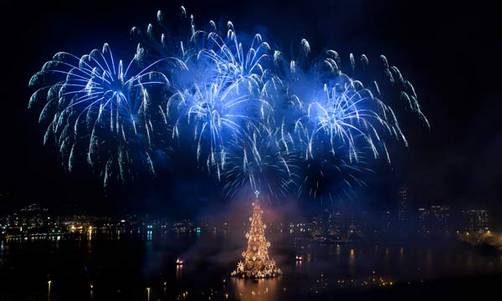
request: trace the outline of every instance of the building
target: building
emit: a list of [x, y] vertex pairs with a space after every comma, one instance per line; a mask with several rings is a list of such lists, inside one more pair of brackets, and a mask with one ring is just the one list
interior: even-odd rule
[[398, 193], [398, 199], [399, 203], [398, 212], [398, 220], [401, 222], [408, 220], [409, 216], [409, 207], [408, 192], [406, 188], [402, 188]]
[[463, 222], [463, 230], [471, 232], [481, 232], [489, 230], [491, 228], [488, 211], [484, 209], [472, 209], [468, 210], [462, 210]]
[[431, 235], [447, 235], [451, 233], [451, 211], [450, 206], [442, 205], [433, 205], [429, 207], [424, 207], [418, 208], [418, 213], [417, 220], [418, 218], [417, 228], [418, 232], [428, 236]]

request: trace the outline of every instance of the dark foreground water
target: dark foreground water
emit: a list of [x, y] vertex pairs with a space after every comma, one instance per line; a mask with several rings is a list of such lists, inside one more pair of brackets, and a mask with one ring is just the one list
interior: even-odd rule
[[[473, 249], [455, 241], [432, 241], [417, 243], [379, 243], [333, 244], [277, 242], [272, 247], [272, 253], [285, 273], [281, 278], [256, 281], [228, 277], [242, 248], [241, 243], [222, 236], [203, 235], [190, 237], [177, 236], [157, 238], [151, 240], [136, 238], [46, 241], [30, 242], [2, 242], [0, 246], [0, 300], [349, 300], [461, 300], [469, 296], [481, 297], [493, 293], [497, 295], [502, 285], [502, 254]], [[184, 259], [184, 266], [176, 266], [176, 258]], [[296, 255], [304, 257], [300, 263], [295, 260]]]

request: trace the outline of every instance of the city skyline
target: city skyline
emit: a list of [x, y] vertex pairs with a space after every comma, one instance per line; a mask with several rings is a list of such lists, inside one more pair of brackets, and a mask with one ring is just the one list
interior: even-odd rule
[[[447, 205], [436, 205], [425, 207], [419, 207], [407, 210], [404, 218], [401, 207], [394, 210], [388, 209], [374, 212], [354, 210], [353, 208], [327, 207], [322, 211], [277, 217], [269, 223], [269, 231], [277, 231], [287, 233], [304, 233], [310, 235], [312, 239], [316, 239], [316, 235], [320, 235], [326, 239], [326, 235], [336, 240], [341, 238], [350, 239], [350, 233], [367, 240], [392, 239], [405, 241], [416, 237], [431, 238], [438, 235], [453, 238], [460, 233], [482, 233], [496, 230], [495, 226], [496, 217], [488, 210], [482, 208], [454, 209]], [[86, 233], [90, 229], [97, 233], [101, 229], [120, 229], [126, 227], [136, 228], [144, 233], [155, 231], [171, 231], [185, 233], [215, 232], [220, 230], [229, 231], [229, 219], [234, 224], [239, 224], [239, 217], [235, 217], [231, 211], [224, 213], [218, 220], [208, 216], [199, 216], [194, 219], [187, 217], [179, 219], [145, 214], [133, 214], [109, 216], [97, 216], [74, 212], [70, 214], [56, 214], [36, 203], [34, 203], [8, 214], [0, 216], [1, 236], [9, 240], [14, 236], [19, 236], [20, 240], [34, 236], [46, 235], [46, 240], [56, 235], [62, 235], [66, 233]], [[248, 222], [243, 222], [241, 226], [246, 227]], [[239, 232], [243, 229], [232, 229]]]

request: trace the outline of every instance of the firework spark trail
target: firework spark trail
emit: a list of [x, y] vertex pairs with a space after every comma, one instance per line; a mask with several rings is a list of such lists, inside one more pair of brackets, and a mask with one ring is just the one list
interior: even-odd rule
[[[305, 146], [305, 159], [314, 158], [314, 145], [324, 139], [330, 144], [330, 152], [335, 153], [335, 149], [342, 144], [347, 146], [350, 160], [358, 160], [357, 153], [362, 144], [357, 141], [362, 140], [371, 150], [375, 158], [379, 155], [378, 148], [378, 143], [385, 144], [380, 137], [377, 126], [381, 126], [390, 133], [399, 133], [400, 139], [405, 139], [397, 125], [393, 125], [376, 111], [371, 109], [372, 102], [376, 101], [368, 89], [357, 90], [352, 82], [350, 81], [339, 86], [329, 87], [325, 84], [320, 95], [313, 98], [311, 102], [304, 105], [304, 111], [301, 117], [295, 122], [295, 131], [298, 135], [300, 140]], [[384, 145], [382, 145], [387, 158], [389, 157]], [[386, 110], [391, 110], [387, 107], [382, 108]]]
[[[173, 77], [173, 86], [179, 87], [178, 91], [169, 99], [167, 109], [173, 121], [173, 136], [178, 139], [186, 139], [186, 132], [190, 134], [196, 142], [196, 157], [200, 162], [203, 158], [208, 170], [214, 170], [219, 180], [224, 171], [229, 148], [236, 148], [229, 142], [241, 139], [252, 142], [253, 129], [263, 128], [267, 126], [264, 122], [266, 113], [272, 106], [260, 97], [264, 86], [263, 76], [265, 71], [264, 64], [269, 55], [270, 47], [257, 33], [248, 46], [239, 41], [232, 22], [227, 22], [227, 32], [225, 37], [216, 32], [216, 24], [211, 20], [209, 31], [197, 30], [191, 16], [191, 46], [199, 51], [190, 50], [186, 52], [197, 54], [184, 57], [190, 80], [185, 82], [186, 74], [179, 78], [176, 73]], [[188, 126], [191, 130], [182, 130], [182, 126]], [[259, 154], [253, 151], [250, 156]]]
[[249, 189], [249, 193], [256, 191], [264, 192], [264, 196], [278, 199], [283, 198], [296, 187], [299, 178], [298, 171], [298, 161], [294, 154], [285, 152], [282, 148], [277, 137], [278, 132], [267, 132], [265, 128], [260, 131], [253, 129], [253, 135], [243, 136], [247, 139], [242, 139], [234, 143], [235, 147], [229, 157], [229, 167], [224, 174], [225, 185], [224, 189], [230, 198], [238, 191], [244, 188]]
[[155, 172], [150, 152], [154, 130], [151, 110], [155, 105], [150, 93], [154, 86], [169, 86], [169, 81], [164, 74], [152, 69], [159, 62], [153, 62], [139, 69], [139, 64], [144, 49], [138, 46], [136, 53], [131, 61], [125, 64], [122, 60], [115, 60], [109, 45], [105, 43], [101, 51], [96, 49], [80, 58], [72, 54], [63, 52], [56, 53], [51, 60], [45, 63], [40, 71], [31, 78], [29, 85], [38, 88], [30, 98], [29, 107], [32, 107], [43, 101], [43, 107], [39, 116], [39, 122], [48, 123], [43, 142], [47, 143], [52, 136], [65, 162], [66, 168], [71, 171], [77, 156], [83, 153], [89, 165], [100, 169], [105, 187], [114, 173], [123, 182], [134, 160], [142, 160], [151, 172]]
[[[166, 70], [176, 91], [168, 100], [165, 111], [173, 129], [173, 137], [177, 139], [193, 139], [196, 145], [195, 156], [201, 162], [220, 179], [225, 172], [225, 179], [232, 170], [235, 175], [238, 168], [243, 168], [241, 175], [253, 169], [244, 165], [261, 164], [261, 156], [268, 157], [260, 152], [255, 144], [257, 133], [265, 129], [269, 132], [275, 130], [271, 116], [272, 106], [263, 95], [267, 93], [268, 67], [271, 62], [271, 47], [258, 33], [249, 41], [241, 42], [232, 21], [226, 22], [225, 34], [219, 34], [215, 21], [210, 21], [206, 29], [197, 28], [193, 15], [189, 15], [183, 6], [181, 12], [182, 33], [174, 36], [171, 29], [163, 23], [164, 15], [160, 10], [157, 14], [157, 28], [151, 24], [147, 25], [143, 41], [159, 56], [177, 56], [186, 66], [185, 72], [173, 72]], [[235, 155], [228, 152], [243, 154], [248, 158], [235, 166], [226, 162], [237, 162]], [[247, 149], [237, 147], [236, 141], [246, 141]], [[249, 180], [248, 184], [254, 187], [253, 176], [243, 178]], [[134, 26], [132, 32], [139, 36], [139, 30]], [[174, 37], [172, 41], [166, 40], [167, 36]]]
[[[287, 83], [290, 102], [295, 104], [300, 114], [288, 133], [293, 132], [303, 149], [305, 159], [313, 158], [315, 154], [315, 146], [324, 143], [329, 143], [331, 153], [342, 145], [346, 146], [350, 160], [357, 160], [357, 155], [360, 149], [367, 147], [376, 159], [382, 153], [389, 162], [390, 159], [384, 137], [390, 136], [402, 141], [407, 146], [407, 141], [400, 127], [394, 110], [379, 98], [379, 86], [377, 82], [372, 82], [375, 91], [367, 87], [360, 81], [352, 78], [341, 71], [341, 59], [337, 52], [332, 50], [327, 50], [327, 56], [320, 65], [307, 58], [310, 52], [310, 44], [304, 38], [301, 42], [301, 59], [311, 64], [301, 64], [301, 60], [292, 60], [287, 64], [282, 63], [282, 72]], [[399, 83], [403, 88], [401, 95], [407, 102], [410, 108], [428, 123], [419, 106], [413, 86], [401, 75], [396, 67], [391, 67], [383, 56], [385, 72], [391, 83], [396, 84], [395, 76], [399, 78]], [[355, 60], [354, 55], [350, 54], [350, 67], [355, 70]], [[365, 55], [361, 55], [362, 64], [369, 64], [369, 60]], [[411, 91], [411, 97], [406, 91]]]
[[349, 161], [342, 151], [338, 151], [334, 154], [329, 151], [318, 155], [314, 158], [301, 161], [301, 180], [298, 186], [298, 195], [308, 198], [333, 201], [337, 197], [352, 197], [355, 188], [365, 186], [364, 175], [373, 171], [368, 167], [368, 163], [364, 158], [363, 154], [358, 154], [358, 161]]
[[348, 54], [348, 64], [335, 50], [329, 50], [321, 57], [313, 56], [309, 40], [302, 39], [296, 52], [289, 56], [278, 49], [274, 49], [258, 33], [248, 39], [237, 33], [233, 23], [228, 20], [221, 33], [213, 20], [206, 28], [198, 29], [193, 16], [182, 6], [179, 24], [166, 24], [163, 11], [157, 11], [155, 24], [148, 24], [144, 32], [135, 26], [130, 31], [140, 41], [133, 59], [127, 64], [115, 60], [108, 45], [80, 58], [67, 53], [58, 53], [30, 80], [30, 85], [38, 88], [31, 97], [30, 108], [43, 100], [39, 122], [48, 123], [44, 141], [53, 136], [68, 170], [72, 169], [77, 156], [84, 153], [88, 163], [100, 172], [106, 185], [113, 175], [122, 181], [141, 164], [154, 173], [152, 153], [177, 140], [194, 141], [194, 158], [224, 182], [229, 195], [245, 186], [275, 194], [274, 187], [278, 187], [278, 194], [284, 195], [293, 189], [316, 199], [327, 187], [336, 186], [326, 179], [335, 177], [346, 187], [363, 184], [358, 177], [368, 171], [366, 157], [391, 159], [386, 142], [390, 139], [408, 143], [398, 121], [394, 107], [383, 101], [386, 87], [397, 92], [407, 107], [429, 125], [421, 109], [415, 89], [396, 66], [391, 65], [385, 56], [379, 56], [385, 80], [360, 80], [355, 74], [360, 70], [366, 72], [370, 62], [366, 55]]
[[249, 96], [245, 94], [238, 93], [236, 83], [228, 83], [226, 80], [220, 80], [199, 86], [196, 84], [189, 90], [182, 91], [172, 96], [169, 102], [169, 107], [174, 107], [177, 117], [173, 127], [173, 134], [175, 138], [180, 138], [183, 132], [179, 127], [186, 126], [190, 126], [193, 133], [193, 138], [196, 142], [196, 152], [197, 160], [200, 160], [203, 154], [206, 154], [206, 164], [208, 168], [215, 167], [219, 179], [221, 175], [221, 172], [225, 167], [227, 152], [227, 146], [226, 139], [236, 136], [243, 135], [242, 127], [251, 121], [248, 115], [245, 114], [251, 100]]

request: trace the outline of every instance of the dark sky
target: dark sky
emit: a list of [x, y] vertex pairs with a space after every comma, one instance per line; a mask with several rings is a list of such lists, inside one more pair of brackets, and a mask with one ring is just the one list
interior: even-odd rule
[[182, 3], [201, 21], [232, 19], [238, 30], [246, 32], [262, 31], [279, 46], [286, 49], [304, 37], [309, 39], [314, 49], [334, 48], [343, 52], [366, 53], [372, 59], [383, 53], [401, 69], [414, 84], [432, 126], [430, 132], [416, 120], [403, 120], [410, 145], [409, 149], [399, 148], [393, 153], [394, 166], [373, 176], [366, 192], [368, 201], [387, 205], [394, 189], [402, 184], [409, 187], [411, 198], [418, 204], [443, 203], [472, 207], [489, 207], [499, 211], [502, 195], [502, 128], [499, 124], [502, 102], [500, 89], [502, 14], [491, 1], [426, 1], [322, 0], [290, 1], [286, 4], [273, 3], [278, 1], [120, 1], [120, 5], [107, 1], [82, 0], [64, 1], [19, 1], [3, 0], [0, 5], [2, 28], [1, 132], [0, 164], [0, 213], [33, 201], [39, 201], [51, 207], [78, 207], [94, 212], [113, 212], [132, 210], [183, 211], [194, 204], [202, 208], [222, 198], [212, 187], [215, 183], [199, 180], [190, 181], [194, 174], [180, 172], [176, 178], [161, 175], [154, 179], [145, 179], [124, 187], [116, 187], [105, 193], [99, 180], [91, 174], [65, 174], [54, 149], [42, 146], [42, 135], [35, 112], [27, 111], [27, 101], [31, 92], [27, 87], [28, 80], [52, 54], [60, 50], [82, 54], [109, 41], [117, 56], [130, 54], [131, 44], [128, 30], [134, 25], [142, 26], [154, 20], [157, 9], [174, 10]]

